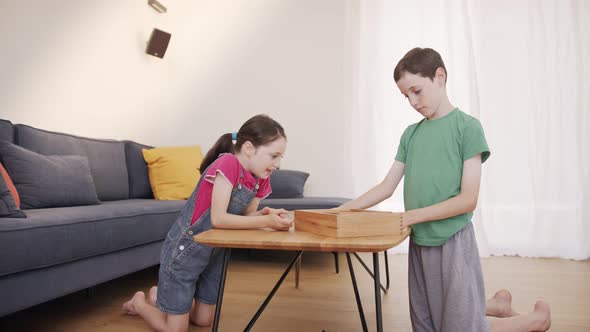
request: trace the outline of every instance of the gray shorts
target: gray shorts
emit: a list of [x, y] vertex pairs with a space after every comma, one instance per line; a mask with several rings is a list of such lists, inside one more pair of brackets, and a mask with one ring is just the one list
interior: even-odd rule
[[471, 221], [461, 230], [455, 234], [444, 245], [432, 247], [415, 245], [410, 238], [408, 275], [410, 306], [410, 316], [414, 332], [452, 332], [467, 331], [472, 332], [489, 331], [490, 327], [485, 315], [486, 311], [485, 292], [479, 254]]

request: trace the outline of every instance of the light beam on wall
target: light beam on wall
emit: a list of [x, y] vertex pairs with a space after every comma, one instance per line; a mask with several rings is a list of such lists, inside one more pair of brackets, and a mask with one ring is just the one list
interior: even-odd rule
[[167, 9], [166, 7], [156, 0], [148, 0], [148, 4], [157, 11], [161, 13], [166, 13]]

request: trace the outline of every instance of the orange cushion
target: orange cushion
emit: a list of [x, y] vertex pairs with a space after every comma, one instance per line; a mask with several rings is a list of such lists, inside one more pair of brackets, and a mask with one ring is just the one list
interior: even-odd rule
[[9, 176], [9, 175], [1, 163], [0, 164], [0, 172], [12, 195], [18, 209], [19, 208], [20, 210], [20, 198], [14, 184]]

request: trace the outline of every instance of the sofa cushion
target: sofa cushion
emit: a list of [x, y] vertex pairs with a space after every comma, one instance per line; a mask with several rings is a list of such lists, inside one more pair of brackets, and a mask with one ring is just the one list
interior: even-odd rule
[[197, 184], [200, 176], [199, 167], [203, 157], [200, 146], [180, 146], [178, 147], [164, 147], [142, 150], [144, 158], [148, 166], [150, 184], [155, 198], [159, 200], [171, 200], [186, 199], [190, 196]]
[[0, 140], [5, 140], [11, 142], [13, 142], [13, 126], [11, 122], [9, 121], [0, 119]]
[[261, 201], [259, 205], [259, 210], [265, 207], [276, 208], [283, 208], [287, 210], [304, 209], [324, 209], [333, 208], [345, 203], [351, 200], [346, 198], [332, 197], [303, 197], [305, 198], [300, 198], [274, 199], [268, 198]]
[[153, 198], [153, 194], [150, 185], [148, 172], [148, 168], [143, 156], [142, 149], [151, 149], [153, 147], [136, 143], [132, 141], [124, 141], [128, 175], [129, 181], [129, 198]]
[[128, 248], [164, 239], [185, 201], [163, 201], [134, 199], [108, 202], [99, 205], [27, 210], [27, 219], [3, 218], [0, 224], [0, 252], [9, 253], [0, 262], [0, 275], [46, 267]]
[[87, 158], [82, 156], [45, 156], [25, 149], [21, 147], [5, 141], [0, 141], [0, 156], [10, 176], [16, 187], [20, 197], [22, 209], [30, 209], [52, 207], [99, 204], [91, 174]]
[[44, 155], [78, 155], [87, 157], [98, 197], [102, 201], [125, 199], [129, 197], [128, 177], [126, 164], [124, 143], [119, 141], [92, 139], [37, 129], [26, 125], [14, 125], [15, 133], [15, 144]]
[[[26, 216], [19, 208], [15, 200], [11, 189], [3, 176], [0, 176], [0, 217], [25, 218]], [[0, 171], [4, 170], [0, 163]]]
[[309, 173], [292, 170], [275, 170], [270, 177], [272, 192], [268, 198], [303, 198], [304, 186], [307, 179], [309, 177]]

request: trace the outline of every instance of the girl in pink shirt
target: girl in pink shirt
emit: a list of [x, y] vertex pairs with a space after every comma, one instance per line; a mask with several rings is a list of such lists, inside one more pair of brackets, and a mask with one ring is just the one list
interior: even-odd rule
[[266, 115], [256, 115], [244, 123], [237, 133], [229, 133], [222, 135], [206, 155], [200, 167], [202, 175], [193, 193], [188, 199], [181, 213], [167, 235], [161, 253], [158, 285], [151, 288], [147, 300], [144, 293], [139, 291], [128, 301], [123, 304], [123, 310], [129, 314], [139, 315], [156, 331], [187, 331], [190, 322], [200, 326], [209, 326], [213, 320], [223, 261], [220, 249], [206, 246], [194, 241], [193, 236], [212, 228], [235, 229], [246, 229], [269, 228], [277, 230], [288, 230], [292, 224], [286, 210], [266, 208], [257, 211], [260, 200], [268, 196], [271, 192], [269, 175], [279, 167], [287, 145], [285, 132], [281, 125]]

